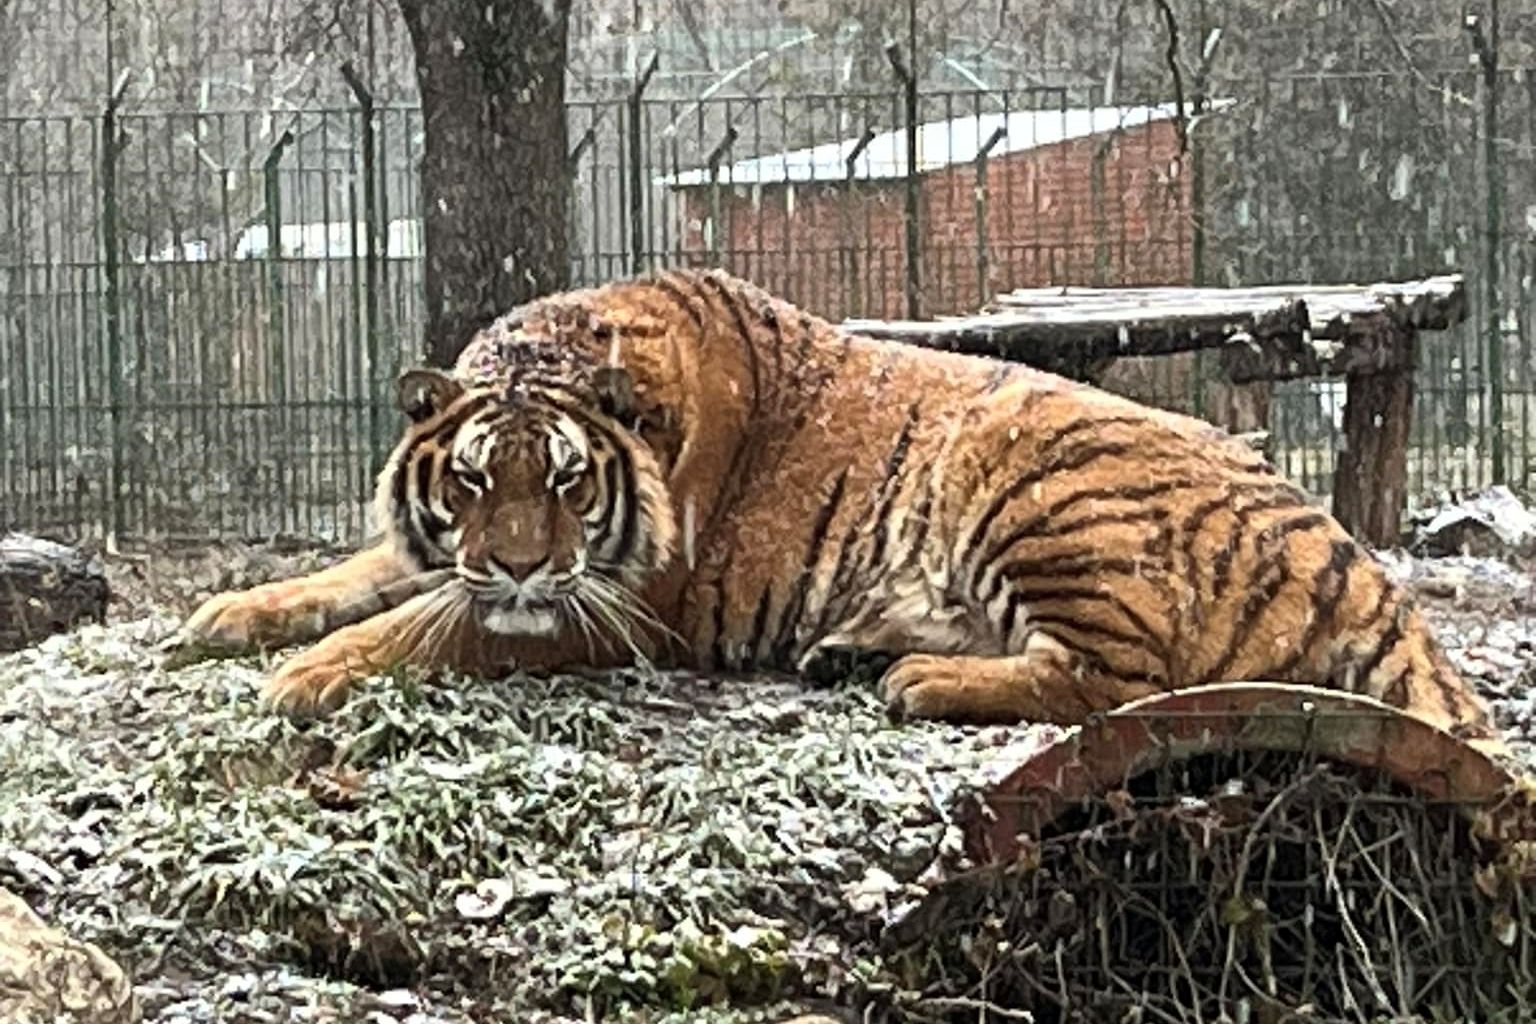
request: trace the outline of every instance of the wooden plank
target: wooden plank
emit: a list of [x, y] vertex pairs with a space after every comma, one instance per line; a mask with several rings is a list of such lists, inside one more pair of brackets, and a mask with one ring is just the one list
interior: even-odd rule
[[1217, 307], [1206, 301], [1085, 302], [1070, 308], [1045, 306], [928, 321], [846, 320], [841, 327], [851, 333], [899, 341], [930, 348], [1007, 359], [1082, 380], [1094, 380], [1111, 361], [1122, 356], [1162, 355], [1224, 346], [1234, 336], [1261, 338], [1297, 337], [1306, 331], [1306, 308], [1296, 300], [1276, 296], [1235, 307]]
[[849, 332], [932, 348], [1013, 360], [1081, 380], [1096, 381], [1116, 357], [1155, 356], [1204, 349], [1218, 349], [1232, 383], [1395, 372], [1412, 364], [1412, 354], [1405, 340], [1417, 330], [1443, 329], [1466, 318], [1465, 281], [1457, 274], [1416, 281], [1365, 285], [1276, 285], [1234, 289], [1169, 287], [1121, 289], [1072, 287], [1020, 289], [1005, 293], [979, 314], [926, 321], [850, 319], [841, 326]]

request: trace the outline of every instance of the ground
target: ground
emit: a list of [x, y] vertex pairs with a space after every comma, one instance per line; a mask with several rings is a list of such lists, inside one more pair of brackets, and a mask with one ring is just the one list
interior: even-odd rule
[[[959, 790], [984, 783], [1056, 731], [888, 724], [867, 680], [815, 691], [783, 679], [713, 679], [647, 674], [447, 686], [406, 679], [374, 681], [330, 721], [301, 727], [264, 712], [255, 701], [269, 662], [258, 657], [166, 670], [155, 645], [207, 593], [318, 565], [337, 553], [255, 547], [115, 557], [108, 562], [116, 596], [109, 621], [0, 659], [0, 885], [21, 894], [51, 922], [104, 947], [133, 972], [149, 1022], [595, 1020], [778, 1020], [821, 999], [840, 1004], [889, 987], [874, 940], [881, 925], [913, 900], [921, 873], [958, 844], [946, 811]], [[1527, 758], [1536, 728], [1536, 583], [1530, 570], [1484, 559], [1387, 557], [1393, 571], [1413, 584], [1454, 660], [1495, 703], [1500, 720]]]

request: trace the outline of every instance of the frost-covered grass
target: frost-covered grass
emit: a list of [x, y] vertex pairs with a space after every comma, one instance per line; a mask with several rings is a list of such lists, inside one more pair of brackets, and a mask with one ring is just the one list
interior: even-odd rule
[[724, 1003], [746, 1010], [805, 994], [845, 995], [859, 983], [881, 915], [946, 842], [945, 806], [956, 786], [979, 780], [987, 763], [1014, 763], [1020, 751], [997, 749], [1009, 733], [928, 725], [892, 727], [868, 687], [816, 692], [772, 679], [708, 682], [673, 674], [433, 685], [406, 678], [372, 682], [333, 719], [301, 728], [258, 707], [261, 659], [215, 662], [167, 672], [151, 650], [175, 620], [154, 617], [79, 631], [0, 661], [0, 885], [18, 890], [51, 920], [104, 946], [135, 974], [152, 1020], [362, 1019], [381, 999], [398, 1009], [420, 1004], [421, 1021], [552, 1016], [664, 1019], [664, 1011]]
[[[201, 592], [235, 583], [224, 570], [120, 588], [140, 601], [107, 625], [87, 627], [0, 660], [0, 885], [21, 893], [51, 921], [102, 945], [133, 973], [151, 1022], [192, 1021], [779, 1020], [805, 998], [850, 1001], [873, 979], [885, 985], [875, 940], [882, 923], [921, 892], [917, 877], [958, 842], [945, 816], [956, 792], [1014, 764], [1053, 730], [968, 729], [931, 724], [891, 725], [867, 683], [818, 692], [781, 679], [704, 680], [680, 674], [513, 679], [498, 683], [373, 680], [334, 718], [300, 727], [257, 706], [266, 660], [254, 657], [166, 670], [154, 647]], [[1427, 590], [1452, 656], [1486, 686], [1515, 735], [1536, 726], [1525, 674], [1536, 651], [1536, 618], [1508, 602], [1530, 583], [1524, 573], [1448, 561], [1440, 567], [1401, 563], [1403, 577], [1461, 580]]]

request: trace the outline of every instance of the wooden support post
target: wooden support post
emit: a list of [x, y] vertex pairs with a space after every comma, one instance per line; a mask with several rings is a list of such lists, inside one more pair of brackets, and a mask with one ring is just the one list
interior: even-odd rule
[[1333, 514], [1358, 541], [1381, 549], [1398, 545], [1407, 491], [1407, 448], [1412, 427], [1415, 332], [1399, 330], [1397, 342], [1404, 352], [1396, 367], [1375, 373], [1349, 374], [1344, 418], [1345, 448], [1337, 453], [1333, 489]]

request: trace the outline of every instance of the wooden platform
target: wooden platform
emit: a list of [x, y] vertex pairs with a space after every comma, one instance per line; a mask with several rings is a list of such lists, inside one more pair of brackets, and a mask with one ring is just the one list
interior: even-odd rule
[[1361, 540], [1383, 547], [1397, 543], [1406, 493], [1406, 460], [1419, 332], [1445, 330], [1467, 318], [1465, 284], [1460, 274], [1411, 281], [1360, 285], [1278, 285], [1235, 289], [1181, 287], [1120, 289], [1075, 287], [1019, 289], [1002, 294], [977, 314], [926, 321], [852, 319], [841, 325], [850, 332], [938, 349], [1012, 360], [1094, 384], [1117, 358], [1209, 350], [1218, 352], [1226, 377], [1235, 384], [1319, 377], [1343, 377], [1347, 379], [1346, 445], [1337, 453], [1333, 512]]

